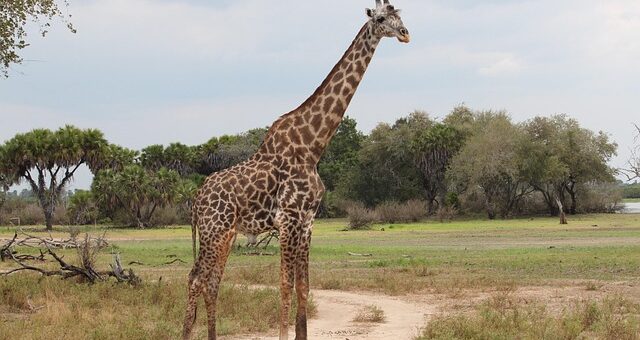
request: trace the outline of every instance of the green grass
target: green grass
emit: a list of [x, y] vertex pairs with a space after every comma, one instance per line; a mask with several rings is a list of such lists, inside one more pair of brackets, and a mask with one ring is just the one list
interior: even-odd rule
[[620, 296], [607, 296], [601, 302], [593, 301], [585, 301], [566, 306], [561, 311], [551, 311], [543, 301], [519, 300], [502, 293], [493, 297], [478, 306], [472, 314], [440, 315], [431, 320], [416, 340], [447, 339], [560, 339], [621, 339], [636, 340], [640, 338], [640, 304], [628, 300]]
[[627, 198], [623, 199], [623, 202], [626, 203], [640, 203], [640, 198]]
[[[62, 281], [58, 278], [39, 278], [33, 275], [14, 275], [0, 280], [0, 339], [175, 339], [180, 338], [186, 303], [186, 285], [177, 282], [149, 281], [138, 287], [107, 282], [91, 285], [79, 284], [69, 281]], [[218, 305], [217, 332], [221, 335], [249, 332], [266, 332], [278, 324], [279, 292], [273, 288], [258, 289], [226, 284], [221, 287]], [[194, 335], [196, 339], [206, 339], [206, 310], [201, 301]], [[312, 298], [309, 304], [309, 315], [313, 316], [317, 312]], [[295, 318], [292, 307], [291, 322]]]
[[[515, 286], [540, 285], [574, 285], [577, 279], [583, 286], [597, 289], [602, 281], [629, 282], [633, 284], [640, 282], [640, 214], [569, 216], [569, 225], [559, 225], [557, 218], [546, 217], [506, 220], [466, 220], [442, 223], [432, 221], [410, 224], [379, 225], [368, 231], [343, 231], [348, 223], [344, 220], [320, 220], [315, 223], [312, 242], [310, 271], [312, 289], [364, 290], [396, 295], [425, 292], [442, 293], [454, 298], [467, 289], [507, 290]], [[146, 282], [142, 294], [147, 300], [135, 300], [124, 315], [117, 315], [116, 308], [130, 295], [129, 288], [107, 284], [98, 285], [99, 290], [82, 292], [83, 299], [66, 305], [71, 314], [60, 313], [60, 317], [84, 320], [81, 316], [73, 314], [76, 306], [90, 315], [92, 311], [84, 300], [113, 305], [110, 313], [102, 323], [88, 318], [80, 324], [89, 329], [100, 328], [105, 335], [80, 333], [95, 338], [137, 338], [137, 333], [109, 333], [115, 325], [123, 325], [122, 332], [133, 332], [134, 322], [127, 319], [139, 309], [144, 309], [160, 277], [168, 292], [165, 307], [152, 307], [141, 316], [152, 328], [157, 326], [159, 338], [173, 338], [182, 318], [187, 274], [193, 264], [190, 227], [178, 227], [141, 230], [114, 228], [84, 227], [82, 231], [99, 234], [105, 231], [111, 245], [98, 258], [98, 268], [107, 268], [112, 259], [111, 252], [120, 253], [125, 268], [132, 267]], [[245, 249], [234, 249], [228, 262], [223, 283], [229, 287], [255, 284], [278, 286], [280, 260], [277, 246], [272, 246], [264, 252], [274, 256], [248, 256]], [[65, 291], [59, 293], [54, 286], [55, 279], [35, 280], [33, 276], [17, 275], [0, 279], [0, 287], [13, 287], [21, 283], [33, 290], [46, 292], [35, 305], [43, 304], [53, 309], [76, 289], [72, 283], [63, 284]], [[40, 319], [42, 312], [30, 313], [18, 309], [18, 317], [2, 324], [12, 330], [32, 326], [40, 333], [54, 332], [51, 320]], [[234, 320], [233, 311], [221, 312], [220, 334], [244, 333], [264, 328]], [[256, 302], [273, 309], [263, 313], [266, 317], [275, 311], [277, 291], [272, 291], [270, 296]], [[0, 238], [11, 238], [15, 229], [0, 227]], [[54, 228], [53, 237], [68, 237], [68, 228]], [[61, 250], [68, 260], [75, 258], [74, 250]], [[28, 230], [42, 237], [49, 236], [37, 227]], [[11, 263], [0, 263], [0, 272], [11, 267]], [[350, 256], [348, 252], [374, 255], [370, 257]], [[26, 248], [19, 251], [37, 254], [37, 250]], [[186, 263], [166, 264], [177, 258]], [[0, 299], [0, 308], [6, 308], [5, 299]], [[238, 243], [245, 244], [244, 237], [238, 237]], [[157, 323], [165, 319], [167, 326]], [[129, 264], [132, 260], [143, 264]]]

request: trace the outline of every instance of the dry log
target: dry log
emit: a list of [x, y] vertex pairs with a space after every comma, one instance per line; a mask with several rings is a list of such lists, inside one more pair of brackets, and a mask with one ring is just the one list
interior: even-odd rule
[[362, 254], [358, 253], [348, 252], [348, 255], [352, 256], [367, 257], [371, 257], [374, 255], [369, 253], [365, 254]]

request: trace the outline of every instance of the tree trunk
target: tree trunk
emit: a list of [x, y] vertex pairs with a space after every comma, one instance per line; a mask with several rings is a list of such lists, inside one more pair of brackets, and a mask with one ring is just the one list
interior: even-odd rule
[[561, 200], [558, 198], [556, 198], [556, 202], [558, 206], [559, 210], [559, 212], [560, 224], [568, 224]]
[[577, 211], [577, 202], [576, 193], [573, 191], [569, 191], [570, 196], [571, 200], [571, 204], [570, 207], [569, 212], [571, 215], [575, 215]]
[[44, 212], [45, 220], [46, 230], [50, 231], [52, 230], [53, 220], [53, 206], [49, 204], [47, 206], [43, 208]]

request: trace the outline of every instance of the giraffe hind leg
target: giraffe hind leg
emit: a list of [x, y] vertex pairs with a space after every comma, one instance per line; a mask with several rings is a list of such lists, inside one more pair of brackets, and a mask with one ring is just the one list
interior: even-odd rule
[[207, 313], [208, 335], [208, 339], [212, 340], [216, 340], [216, 316], [217, 298], [219, 290], [219, 286], [223, 275], [225, 266], [233, 244], [236, 234], [235, 228], [221, 228], [214, 228], [213, 239], [215, 239], [214, 246], [205, 250], [205, 247], [201, 247], [201, 252], [203, 259], [206, 263], [207, 267], [207, 271], [203, 274], [202, 290], [204, 297]]
[[197, 306], [197, 298], [201, 291], [200, 283], [198, 279], [198, 268], [197, 263], [192, 270], [189, 276], [188, 293], [188, 297], [186, 310], [186, 314], [183, 327], [183, 339], [186, 340], [190, 339], [195, 322], [196, 318]]

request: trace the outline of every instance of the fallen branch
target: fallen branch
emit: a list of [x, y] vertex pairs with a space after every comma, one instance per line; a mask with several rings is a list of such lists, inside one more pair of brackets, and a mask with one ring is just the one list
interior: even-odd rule
[[[36, 248], [74, 249], [77, 249], [87, 241], [79, 241], [74, 237], [67, 239], [54, 239], [50, 233], [48, 238], [44, 238], [32, 235], [20, 230], [20, 234], [25, 237], [17, 240], [18, 233], [15, 234], [12, 243], [17, 246]], [[89, 237], [89, 242], [93, 243], [93, 245], [99, 249], [104, 249], [109, 245], [103, 234], [101, 237], [93, 238]]]
[[[44, 239], [27, 235], [27, 240], [38, 240], [43, 242], [38, 243], [46, 249], [46, 253], [40, 250], [40, 257], [24, 254], [19, 254], [11, 248], [21, 244], [21, 242], [16, 242], [17, 236], [17, 232], [13, 239], [1, 248], [3, 257], [11, 260], [20, 267], [4, 272], [0, 272], [0, 275], [8, 275], [22, 271], [34, 271], [39, 273], [44, 276], [59, 276], [63, 279], [78, 277], [82, 278], [84, 282], [94, 283], [104, 281], [109, 277], [114, 277], [120, 282], [125, 282], [135, 285], [141, 283], [141, 279], [135, 275], [131, 269], [126, 271], [122, 268], [118, 254], [114, 254], [114, 262], [111, 266], [111, 271], [100, 271], [94, 270], [95, 258], [100, 250], [108, 243], [104, 240], [104, 236], [97, 238], [91, 238], [87, 233], [83, 241], [77, 241], [73, 238], [77, 250], [80, 266], [73, 265], [65, 261], [63, 256], [59, 256], [52, 248], [51, 239]], [[49, 270], [41, 268], [25, 263], [26, 260], [35, 260], [45, 261], [47, 255], [51, 257], [59, 265], [59, 269]]]
[[374, 255], [369, 253], [367, 254], [362, 254], [350, 252], [348, 252], [348, 255], [351, 256], [367, 257], [371, 257]]

